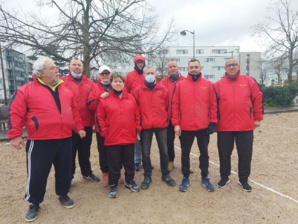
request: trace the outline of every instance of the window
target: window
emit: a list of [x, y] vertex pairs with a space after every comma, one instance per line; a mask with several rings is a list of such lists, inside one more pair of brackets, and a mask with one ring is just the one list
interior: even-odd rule
[[179, 67], [179, 70], [182, 71], [187, 71], [187, 68], [185, 67]]
[[188, 50], [176, 50], [176, 54], [188, 54]]
[[204, 49], [196, 49], [196, 54], [204, 54]]
[[203, 61], [206, 62], [215, 62], [215, 58], [207, 58]]
[[162, 55], [168, 54], [168, 50], [166, 49], [161, 49], [163, 50], [159, 50], [158, 53], [160, 55], [161, 55], [164, 54]]
[[212, 70], [216, 70], [221, 71], [219, 70], [224, 69], [224, 66], [212, 66]]
[[212, 53], [217, 54], [226, 54], [227, 53], [227, 49], [214, 49], [213, 48]]
[[214, 79], [215, 77], [215, 75], [204, 75], [204, 78], [207, 79]]

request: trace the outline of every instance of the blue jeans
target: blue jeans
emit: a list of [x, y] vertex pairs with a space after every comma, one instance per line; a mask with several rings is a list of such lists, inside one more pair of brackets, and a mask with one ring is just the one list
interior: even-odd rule
[[160, 164], [162, 176], [166, 176], [168, 175], [170, 171], [168, 169], [168, 164], [169, 158], [168, 160], [167, 143], [167, 128], [154, 128], [152, 129], [142, 130], [141, 133], [141, 137], [142, 153], [143, 157], [142, 157], [144, 172], [144, 176], [147, 177], [151, 177], [152, 171], [152, 166], [150, 156], [150, 155], [153, 133], [155, 134], [158, 145], [160, 157]]
[[135, 142], [134, 153], [134, 160], [135, 164], [138, 163], [140, 164], [142, 159], [142, 148], [140, 140], [137, 140], [136, 144]]

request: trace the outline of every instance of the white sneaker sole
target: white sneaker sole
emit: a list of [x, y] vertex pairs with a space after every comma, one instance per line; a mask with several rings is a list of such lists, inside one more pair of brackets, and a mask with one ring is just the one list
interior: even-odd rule
[[225, 185], [221, 186], [217, 184], [218, 187], [221, 188], [225, 188], [226, 187], [229, 182], [230, 184], [230, 178], [226, 183]]

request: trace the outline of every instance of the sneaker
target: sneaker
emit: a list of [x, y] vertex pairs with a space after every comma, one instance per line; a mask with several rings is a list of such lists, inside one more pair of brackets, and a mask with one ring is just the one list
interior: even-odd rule
[[140, 171], [141, 169], [141, 164], [139, 163], [135, 163], [135, 171]]
[[59, 200], [62, 204], [63, 206], [67, 208], [71, 208], [74, 207], [74, 201], [72, 200], [66, 195], [67, 196], [59, 196]]
[[209, 177], [204, 177], [203, 179], [202, 177], [201, 183], [205, 188], [206, 186], [207, 191], [211, 192], [214, 191], [214, 187], [211, 183]]
[[150, 177], [145, 177], [141, 185], [141, 189], [145, 190], [149, 188], [150, 184], [152, 181]]
[[110, 188], [109, 197], [112, 198], [117, 198], [118, 194], [117, 190], [117, 186], [115, 185], [111, 185]]
[[190, 182], [189, 178], [185, 177], [184, 176], [181, 184], [179, 187], [179, 190], [182, 192], [186, 192], [188, 187], [189, 187], [190, 183]]
[[169, 161], [168, 163], [168, 167], [169, 171], [171, 171], [175, 168], [174, 161]]
[[103, 179], [102, 184], [104, 187], [108, 187], [109, 185], [109, 177], [108, 173], [103, 173]]
[[118, 184], [123, 184], [124, 182], [124, 180], [121, 174], [120, 175], [120, 176], [118, 180]]
[[84, 179], [94, 182], [98, 182], [101, 180], [99, 178], [92, 173], [93, 174], [91, 174], [88, 176], [83, 176]]
[[172, 187], [176, 185], [176, 184], [175, 180], [172, 179], [170, 175], [166, 175], [168, 176], [163, 176], [161, 179], [165, 182], [166, 182], [168, 186], [172, 186]]
[[228, 183], [230, 182], [229, 178], [227, 179], [225, 178], [221, 178], [221, 179], [217, 184], [218, 187], [221, 188], [225, 188]]
[[38, 212], [40, 208], [39, 205], [34, 204], [30, 204], [29, 206], [28, 213], [27, 211], [25, 219], [27, 222], [31, 222], [34, 221], [37, 217]]
[[243, 190], [247, 192], [251, 192], [252, 191], [252, 187], [246, 182], [248, 181], [239, 181], [238, 183], [242, 186]]
[[130, 183], [126, 183], [126, 185], [125, 186], [130, 189], [134, 192], [139, 192], [140, 191], [140, 187], [134, 182], [136, 181], [131, 181]]

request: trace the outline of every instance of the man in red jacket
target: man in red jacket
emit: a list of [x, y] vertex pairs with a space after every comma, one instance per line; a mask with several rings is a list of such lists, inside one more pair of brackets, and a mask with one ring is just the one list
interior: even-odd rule
[[74, 57], [70, 62], [69, 69], [69, 73], [65, 80], [65, 85], [72, 91], [77, 104], [86, 133], [86, 137], [82, 139], [73, 131], [72, 140], [73, 155], [72, 160], [72, 178], [74, 177], [76, 160], [76, 155], [78, 151], [78, 158], [82, 176], [85, 179], [96, 182], [99, 182], [99, 178], [93, 174], [91, 169], [90, 156], [90, 152], [92, 140], [94, 120], [94, 111], [90, 110], [87, 105], [87, 99], [90, 91], [95, 85], [91, 79], [86, 77], [83, 73], [83, 65], [80, 59]]
[[209, 161], [208, 149], [209, 139], [209, 135], [215, 131], [217, 120], [217, 111], [216, 98], [213, 84], [209, 81], [204, 79], [201, 72], [202, 68], [199, 61], [196, 59], [192, 59], [188, 64], [188, 74], [187, 79], [181, 81], [177, 84], [172, 103], [172, 122], [176, 134], [180, 136], [180, 138], [182, 153], [181, 157], [183, 178], [182, 182], [179, 188], [180, 191], [185, 192], [190, 184], [189, 176], [190, 172], [190, 157], [189, 157], [192, 145], [195, 137], [197, 138], [197, 141], [200, 152], [199, 163], [202, 178], [201, 183], [209, 192], [214, 191], [214, 187], [210, 182], [208, 175]]
[[[135, 63], [134, 69], [131, 73], [130, 71], [126, 76], [125, 81], [125, 89], [126, 89], [128, 93], [133, 93], [134, 90], [144, 82], [143, 69], [144, 71], [145, 63], [145, 57], [144, 57], [141, 55], [137, 55], [134, 59], [134, 65]], [[134, 158], [135, 164], [135, 169], [136, 171], [140, 171], [141, 167], [142, 154], [142, 150], [140, 140], [138, 139], [135, 145], [135, 154]]]
[[233, 58], [226, 60], [225, 67], [226, 72], [224, 78], [218, 81], [215, 85], [218, 98], [219, 114], [219, 119], [217, 128], [218, 134], [218, 148], [220, 160], [220, 171], [221, 179], [218, 183], [218, 188], [223, 188], [230, 182], [229, 177], [231, 170], [231, 156], [235, 141], [238, 154], [238, 169], [239, 183], [245, 191], [249, 192], [253, 189], [248, 183], [248, 178], [250, 174], [253, 145], [253, 131], [256, 127], [260, 126], [260, 122], [263, 118], [262, 94], [258, 85], [254, 79], [248, 76], [240, 75], [240, 66], [237, 60]]
[[168, 119], [167, 115], [168, 101], [168, 90], [162, 85], [156, 82], [155, 69], [151, 66], [147, 66], [144, 70], [144, 82], [137, 88], [134, 90], [133, 94], [140, 109], [142, 130], [141, 133], [142, 157], [144, 172], [144, 180], [141, 185], [141, 189], [148, 189], [152, 181], [151, 177], [152, 173], [152, 167], [151, 162], [150, 155], [153, 133], [155, 134], [158, 145], [160, 157], [160, 164], [162, 176], [162, 180], [168, 184], [166, 185], [172, 186], [176, 185], [175, 181], [171, 178], [168, 168], [167, 139], [167, 133]]
[[[173, 94], [176, 88], [176, 84], [180, 81], [185, 79], [179, 72], [179, 68], [177, 62], [174, 60], [170, 60], [168, 63], [167, 71], [168, 73], [168, 77], [166, 77], [160, 81], [160, 84], [164, 85], [168, 90], [169, 91], [168, 118], [170, 119], [172, 115], [172, 104]], [[171, 120], [169, 120], [169, 124], [167, 128], [167, 144], [169, 160], [168, 167], [171, 172], [175, 166], [174, 163], [175, 155], [174, 144], [175, 136], [174, 127], [172, 124]]]
[[81, 138], [85, 137], [85, 131], [72, 93], [63, 83], [58, 77], [58, 69], [52, 60], [48, 58], [38, 58], [33, 65], [34, 72], [33, 81], [28, 83], [17, 89], [10, 106], [9, 119], [9, 130], [7, 136], [10, 140], [11, 145], [17, 149], [26, 146], [22, 136], [22, 129], [25, 125], [28, 136], [26, 145], [27, 173], [28, 178], [25, 197], [27, 201], [31, 203], [28, 211], [25, 217], [26, 221], [35, 221], [39, 210], [39, 204], [43, 201], [46, 190], [47, 179], [53, 163], [55, 170], [55, 190], [60, 202], [67, 208], [72, 208], [75, 204], [68, 196], [71, 180], [71, 160], [72, 152], [71, 143], [72, 130], [76, 130], [77, 134]]

